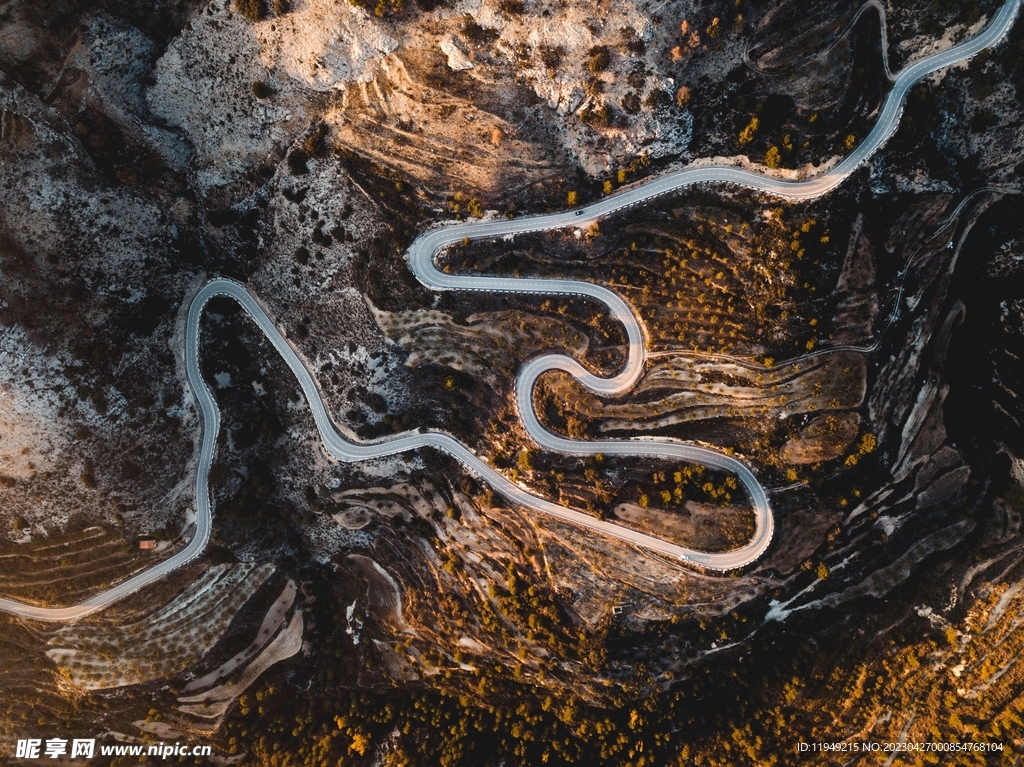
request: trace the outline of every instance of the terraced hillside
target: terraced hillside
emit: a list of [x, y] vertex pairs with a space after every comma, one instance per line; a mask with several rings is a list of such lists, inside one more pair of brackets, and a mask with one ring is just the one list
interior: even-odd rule
[[0, 551], [0, 595], [42, 605], [65, 605], [75, 604], [121, 580], [152, 565], [154, 554], [139, 550], [136, 541], [123, 538], [119, 531], [91, 525], [79, 532], [46, 537], [19, 544], [7, 544]]
[[81, 623], [61, 629], [49, 640], [46, 654], [74, 684], [84, 689], [108, 689], [174, 676], [200, 660], [220, 638], [235, 615], [272, 573], [273, 565], [219, 565], [208, 569], [172, 601], [140, 620], [122, 625], [110, 625], [105, 622]]

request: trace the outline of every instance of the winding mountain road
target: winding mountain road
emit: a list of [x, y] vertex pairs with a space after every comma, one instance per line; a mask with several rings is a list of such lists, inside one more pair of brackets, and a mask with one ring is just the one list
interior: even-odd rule
[[913, 64], [897, 76], [873, 130], [858, 147], [832, 170], [807, 180], [784, 180], [725, 165], [685, 169], [618, 192], [583, 208], [555, 214], [453, 225], [426, 232], [415, 240], [406, 254], [411, 268], [421, 283], [435, 290], [468, 290], [586, 296], [604, 303], [612, 316], [624, 324], [629, 346], [628, 360], [620, 374], [606, 379], [595, 375], [566, 355], [550, 354], [533, 359], [521, 369], [516, 385], [516, 404], [528, 434], [544, 449], [575, 455], [605, 454], [660, 457], [695, 463], [735, 473], [750, 496], [756, 516], [754, 537], [743, 547], [724, 553], [697, 552], [581, 513], [540, 498], [507, 479], [455, 438], [443, 432], [421, 430], [373, 442], [361, 442], [343, 433], [332, 420], [311, 374], [258, 300], [242, 285], [226, 279], [213, 279], [192, 299], [187, 318], [185, 355], [187, 376], [200, 410], [202, 425], [199, 463], [196, 478], [196, 530], [187, 547], [149, 569], [77, 605], [50, 609], [0, 597], [0, 611], [42, 621], [71, 621], [95, 612], [155, 581], [203, 553], [209, 540], [213, 520], [208, 481], [220, 426], [219, 408], [201, 373], [199, 361], [199, 322], [207, 301], [216, 295], [234, 299], [262, 330], [294, 374], [303, 391], [324, 446], [331, 455], [340, 461], [360, 461], [428, 447], [443, 450], [463, 463], [510, 501], [625, 542], [710, 569], [724, 571], [746, 566], [763, 554], [772, 540], [774, 522], [767, 495], [750, 468], [742, 461], [714, 450], [665, 439], [610, 440], [587, 442], [564, 439], [543, 429], [532, 406], [532, 391], [539, 377], [551, 370], [567, 371], [593, 392], [606, 397], [630, 390], [642, 374], [647, 356], [643, 327], [630, 306], [610, 289], [576, 280], [511, 278], [445, 274], [436, 267], [434, 257], [440, 249], [467, 239], [491, 239], [582, 225], [697, 183], [724, 183], [742, 186], [790, 200], [811, 200], [834, 189], [886, 142], [896, 130], [908, 90], [921, 79], [998, 43], [1011, 27], [1022, 0], [1007, 0], [985, 29], [974, 38]]

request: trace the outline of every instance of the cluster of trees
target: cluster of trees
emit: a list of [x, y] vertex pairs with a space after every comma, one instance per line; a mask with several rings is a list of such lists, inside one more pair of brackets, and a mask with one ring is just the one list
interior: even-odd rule
[[846, 466], [855, 466], [861, 458], [874, 452], [878, 444], [877, 436], [869, 432], [862, 435], [861, 439], [851, 454], [847, 456], [844, 462]]
[[465, 195], [461, 192], [457, 192], [448, 197], [446, 201], [449, 209], [457, 220], [461, 220], [464, 214], [474, 218], [482, 218], [484, 210], [483, 204], [479, 198], [473, 196]]
[[[371, 642], [354, 646], [345, 631], [345, 608], [352, 594], [318, 598], [311, 609], [313, 658], [295, 658], [274, 671], [290, 676], [288, 684], [275, 685], [273, 676], [228, 719], [226, 738], [232, 753], [249, 752], [255, 764], [280, 766], [391, 765], [603, 764], [616, 765], [786, 765], [796, 742], [841, 738], [890, 709], [906, 714], [921, 699], [914, 737], [929, 739], [929, 727], [975, 739], [1006, 740], [1021, 731], [1020, 706], [1012, 701], [1018, 672], [1013, 665], [995, 696], [973, 704], [950, 692], [946, 676], [927, 673], [939, 660], [951, 666], [961, 643], [930, 633], [928, 622], [894, 624], [892, 615], [867, 615], [863, 642], [845, 629], [832, 634], [833, 613], [815, 611], [762, 627], [740, 653], [715, 655], [715, 662], [689, 667], [685, 681], [674, 685], [667, 674], [655, 680], [645, 668], [644, 650], [672, 637], [698, 642], [749, 633], [733, 631], [743, 620], [698, 627], [695, 621], [654, 623], [638, 634], [606, 624], [596, 629], [574, 623], [562, 608], [563, 597], [546, 586], [524, 549], [523, 558], [505, 563], [505, 581], [491, 587], [496, 614], [480, 600], [444, 599], [436, 618], [507, 652], [469, 656], [424, 652], [437, 673], [395, 687], [361, 676], [381, 667]], [[1010, 609], [997, 635], [1007, 646], [985, 666], [986, 646], [967, 658], [972, 684], [988, 682], [1021, 648], [1024, 638], [1006, 635], [1016, 610]], [[458, 580], [469, 576], [456, 550], [447, 550], [443, 568]], [[660, 491], [679, 484], [668, 471], [651, 478]], [[828, 568], [820, 563], [800, 578], [829, 579]], [[896, 716], [886, 737], [896, 738], [906, 721]], [[972, 620], [983, 625], [1000, 594]], [[793, 636], [814, 636], [815, 643], [794, 641]], [[525, 455], [524, 469], [534, 467], [533, 456]], [[883, 641], [872, 639], [884, 628]]]
[[[962, 2], [958, 0], [938, 0], [928, 14], [915, 15], [915, 21], [921, 33], [939, 37], [951, 26], [958, 24], [962, 24], [968, 27], [972, 26], [982, 19], [982, 7], [977, 1], [967, 2]], [[987, 3], [989, 11], [993, 10], [992, 3]]]
[[[597, 697], [579, 688], [523, 681], [515, 664], [475, 662], [476, 671], [431, 677], [432, 681], [395, 688], [357, 689], [352, 683], [343, 647], [314, 663], [312, 687], [268, 684], [227, 723], [231, 753], [249, 752], [256, 764], [289, 767], [384, 764], [389, 766], [412, 765], [582, 764], [735, 767], [789, 764], [797, 742], [839, 739], [874, 720], [883, 728], [874, 737], [896, 740], [911, 711], [917, 711], [913, 734], [920, 740], [948, 740], [950, 732], [967, 739], [1007, 742], [1021, 732], [1021, 706], [1016, 702], [988, 716], [993, 700], [970, 701], [947, 693], [949, 683], [932, 670], [937, 658], [955, 658], [956, 648], [940, 634], [919, 639], [891, 633], [872, 646], [827, 631], [829, 616], [810, 616], [797, 635], [816, 635], [815, 643], [784, 639], [784, 627], [766, 626], [742, 654], [719, 654], [717, 663], [693, 667], [682, 685], [652, 686], [642, 657], [629, 661], [637, 682], [617, 683]], [[686, 624], [653, 626], [648, 635], [630, 637], [630, 648], [674, 632], [707, 639], [730, 635]], [[525, 605], [530, 599], [518, 573], [511, 574], [509, 587]], [[975, 761], [991, 764], [1013, 763], [1006, 750]], [[887, 709], [898, 713], [889, 726], [878, 714]], [[607, 652], [619, 641], [611, 634], [602, 637]], [[923, 696], [928, 705], [912, 705]]]
[[738, 488], [738, 480], [733, 476], [695, 464], [670, 472], [662, 471], [654, 472], [650, 483], [638, 486], [635, 491], [638, 505], [645, 508], [651, 505], [656, 507], [668, 509], [681, 507], [689, 500], [718, 503], [724, 506], [730, 504], [734, 493]]

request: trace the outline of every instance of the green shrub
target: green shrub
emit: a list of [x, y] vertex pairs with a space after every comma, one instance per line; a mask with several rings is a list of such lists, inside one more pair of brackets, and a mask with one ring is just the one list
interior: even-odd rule
[[482, 46], [495, 40], [498, 36], [498, 32], [493, 29], [486, 28], [477, 23], [472, 17], [467, 14], [462, 29], [461, 33], [465, 40], [470, 43], [477, 46]]
[[610, 63], [610, 54], [607, 48], [603, 46], [594, 46], [588, 53], [589, 58], [587, 65], [589, 71], [593, 73], [601, 72], [607, 69]]
[[628, 26], [621, 29], [627, 50], [636, 55], [641, 55], [646, 52], [646, 44], [643, 39], [639, 36], [633, 28]]
[[565, 54], [564, 48], [560, 46], [541, 46], [540, 51], [540, 57], [545, 66], [550, 69], [557, 69], [562, 62]]
[[326, 139], [327, 133], [327, 127], [324, 123], [320, 123], [314, 129], [303, 141], [301, 147], [303, 152], [309, 157], [316, 157], [320, 158], [326, 156], [328, 152]]
[[973, 133], [983, 133], [998, 124], [998, 119], [992, 111], [986, 109], [980, 111], [973, 116], [970, 122], [970, 128]]
[[236, 10], [251, 21], [258, 21], [266, 18], [267, 9], [264, 0], [234, 0], [234, 6]]
[[403, 0], [349, 0], [350, 4], [372, 12], [378, 17], [390, 17], [398, 14], [403, 10], [404, 4]]
[[596, 128], [608, 128], [612, 123], [614, 115], [610, 105], [606, 104], [601, 104], [581, 112], [580, 117], [581, 121]]
[[293, 175], [303, 175], [308, 172], [307, 163], [309, 158], [305, 151], [296, 147], [288, 154], [287, 161], [290, 170]]
[[663, 90], [659, 89], [653, 89], [644, 100], [644, 104], [649, 110], [654, 111], [660, 108], [668, 106], [672, 101], [670, 94]]
[[1013, 482], [1004, 494], [1004, 497], [1017, 512], [1024, 512], [1024, 488]]

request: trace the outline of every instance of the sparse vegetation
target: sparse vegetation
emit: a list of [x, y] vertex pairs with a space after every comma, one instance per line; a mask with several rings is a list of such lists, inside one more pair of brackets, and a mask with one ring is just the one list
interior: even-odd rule
[[103, 689], [171, 677], [201, 659], [223, 634], [238, 611], [273, 572], [273, 566], [238, 565], [232, 568], [224, 566], [211, 568], [201, 575], [187, 592], [145, 619], [122, 626], [79, 624], [60, 630], [51, 642], [47, 654], [73, 682], [86, 689]]
[[[49, 605], [72, 604], [93, 594], [110, 583], [124, 578], [152, 562], [139, 556], [136, 542], [124, 538], [112, 531], [97, 527], [88, 527], [83, 530], [50, 537], [42, 537], [0, 553], [4, 566], [0, 571], [0, 596]], [[31, 527], [22, 515], [13, 522], [13, 529], [19, 533]]]
[[603, 46], [595, 46], [588, 51], [587, 68], [592, 73], [600, 73], [607, 69], [611, 60], [610, 52], [608, 48]]
[[267, 8], [264, 0], [233, 0], [235, 9], [246, 18], [252, 21], [259, 21], [265, 19], [267, 12]]
[[565, 49], [561, 46], [540, 46], [540, 52], [541, 60], [548, 69], [556, 70], [560, 67], [565, 55]]
[[404, 0], [348, 0], [351, 4], [373, 12], [376, 17], [390, 17], [401, 13], [404, 7]]
[[498, 35], [497, 31], [493, 29], [481, 26], [472, 16], [466, 14], [461, 30], [462, 37], [469, 43], [475, 46], [484, 46], [497, 39]]
[[606, 128], [612, 125], [614, 117], [614, 113], [610, 105], [606, 103], [601, 103], [581, 111], [580, 116], [581, 121], [595, 128]]

